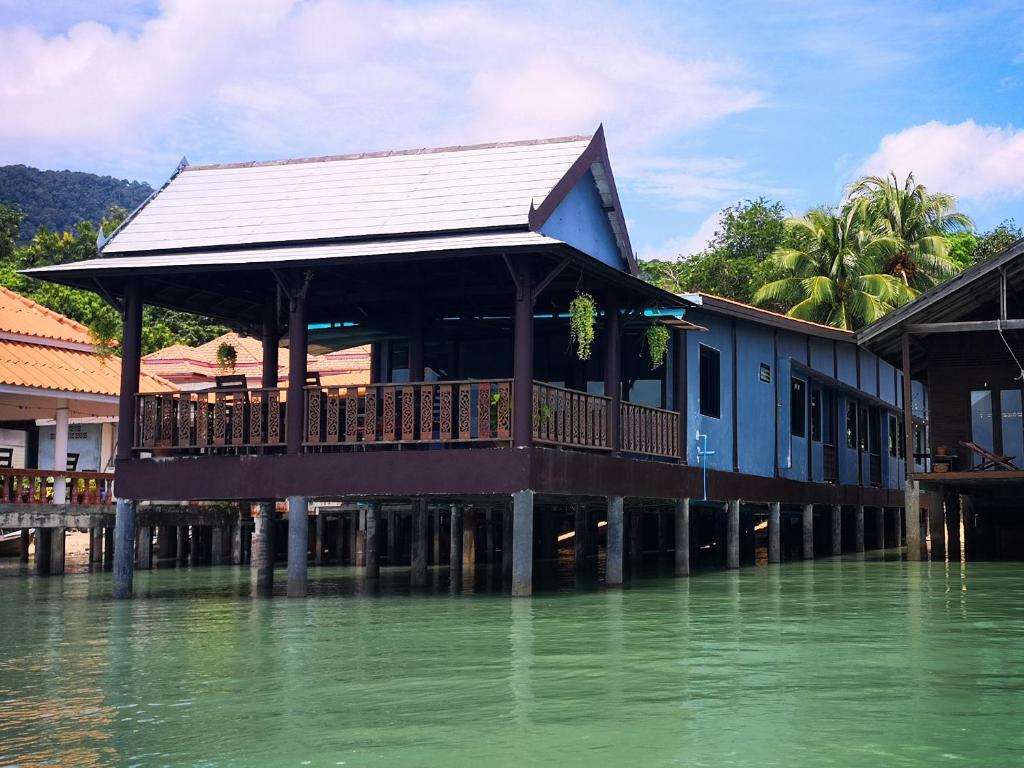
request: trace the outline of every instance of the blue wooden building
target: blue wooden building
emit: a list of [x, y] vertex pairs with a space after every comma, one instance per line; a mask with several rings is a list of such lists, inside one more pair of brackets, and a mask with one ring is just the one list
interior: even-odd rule
[[[34, 276], [100, 292], [125, 314], [125, 331], [118, 460], [118, 520], [127, 553], [138, 499], [231, 500], [262, 503], [254, 555], [265, 585], [273, 547], [275, 501], [287, 499], [289, 593], [305, 593], [307, 556], [322, 554], [319, 536], [310, 547], [309, 500], [363, 501], [365, 510], [339, 524], [337, 538], [362, 542], [366, 574], [373, 579], [381, 562], [409, 563], [412, 584], [423, 584], [429, 563], [444, 564], [438, 539], [450, 540], [449, 567], [455, 579], [470, 534], [485, 533], [471, 548], [480, 559], [500, 559], [514, 594], [530, 594], [534, 558], [553, 557], [570, 532], [582, 567], [600, 551], [609, 585], [622, 582], [624, 565], [649, 550], [674, 550], [677, 573], [689, 573], [690, 556], [714, 550], [730, 568], [752, 558], [755, 523], [765, 517], [769, 560], [899, 542], [904, 456], [901, 372], [857, 346], [853, 335], [702, 294], [676, 297], [642, 280], [631, 247], [602, 130], [588, 137], [257, 163], [183, 167], [106, 242], [95, 260], [32, 270]], [[138, 394], [138, 361], [144, 303], [209, 315], [264, 339], [264, 374], [261, 388]], [[362, 386], [328, 387], [302, 374], [308, 353], [368, 344], [374, 349], [371, 376]], [[596, 301], [594, 353], [584, 361], [571, 347], [568, 308], [584, 292]], [[672, 339], [666, 361], [652, 366], [646, 343], [652, 323], [668, 327]], [[278, 338], [287, 334], [291, 375], [285, 389], [276, 382]], [[924, 391], [914, 383], [915, 431], [926, 429]], [[114, 593], [131, 593], [131, 560], [123, 556]], [[390, 518], [381, 511], [397, 504], [407, 512]], [[798, 526], [801, 546], [786, 546]]]

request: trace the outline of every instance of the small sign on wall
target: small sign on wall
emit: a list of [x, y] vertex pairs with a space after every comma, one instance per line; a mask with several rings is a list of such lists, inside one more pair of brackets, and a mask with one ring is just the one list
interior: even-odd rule
[[759, 370], [759, 381], [763, 383], [771, 383], [772, 379], [772, 374], [771, 367], [767, 364], [761, 362]]

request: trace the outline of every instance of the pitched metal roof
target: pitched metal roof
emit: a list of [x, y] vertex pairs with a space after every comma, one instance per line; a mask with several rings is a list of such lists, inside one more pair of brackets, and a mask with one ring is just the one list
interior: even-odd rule
[[591, 143], [591, 137], [576, 136], [549, 140], [267, 162], [184, 167], [103, 246], [104, 255], [298, 241], [335, 240], [505, 227], [528, 227], [531, 207], [542, 203]]

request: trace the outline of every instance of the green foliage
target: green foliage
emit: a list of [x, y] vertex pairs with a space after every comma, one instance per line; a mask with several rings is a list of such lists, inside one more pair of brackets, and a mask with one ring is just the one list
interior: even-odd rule
[[591, 355], [591, 346], [595, 337], [594, 322], [597, 316], [597, 310], [596, 303], [591, 295], [587, 293], [578, 293], [570, 303], [569, 308], [570, 341], [577, 346], [577, 353], [580, 360], [588, 360]]
[[[785, 215], [782, 204], [761, 198], [736, 203], [722, 211], [720, 228], [714, 233], [705, 250], [693, 256], [674, 260], [650, 261], [642, 263], [644, 278], [673, 293], [704, 292], [747, 303], [751, 302], [758, 288], [782, 276], [771, 255], [786, 239]], [[772, 308], [784, 310], [782, 305]]]
[[[107, 353], [115, 349], [114, 343], [121, 338], [122, 322], [118, 313], [97, 294], [34, 279], [18, 274], [18, 270], [41, 266], [66, 263], [96, 257], [97, 231], [90, 221], [81, 221], [70, 230], [58, 234], [42, 227], [30, 242], [21, 246], [16, 245], [17, 223], [20, 219], [20, 211], [0, 204], [0, 284], [89, 327], [99, 351]], [[144, 309], [142, 347], [145, 354], [178, 342], [194, 346], [215, 338], [228, 330], [203, 317], [151, 306]], [[108, 235], [127, 214], [124, 207], [110, 206], [100, 225]]]
[[19, 245], [28, 242], [41, 227], [51, 232], [61, 232], [74, 229], [80, 221], [99, 221], [113, 205], [132, 211], [146, 200], [153, 190], [147, 183], [133, 182], [87, 173], [68, 171], [45, 171], [22, 165], [0, 166], [0, 203], [18, 207], [26, 213], [16, 241]]
[[881, 268], [882, 272], [899, 278], [906, 285], [918, 291], [932, 287], [957, 272], [957, 266], [950, 254], [950, 235], [973, 231], [971, 218], [956, 210], [955, 198], [945, 193], [930, 193], [909, 173], [901, 186], [894, 173], [886, 177], [871, 176], [862, 178], [851, 186], [850, 195], [852, 201], [864, 201], [867, 210], [862, 225], [875, 235], [888, 238], [892, 245]]
[[665, 326], [658, 323], [648, 326], [646, 333], [646, 340], [652, 369], [656, 369], [662, 365], [667, 354], [669, 340], [670, 336], [669, 331]]
[[955, 233], [948, 236], [951, 257], [960, 269], [985, 261], [1024, 237], [1024, 230], [1016, 225], [1013, 219], [1004, 221], [990, 231], [980, 234], [965, 232]]
[[902, 245], [895, 237], [875, 234], [868, 200], [854, 199], [837, 214], [823, 208], [813, 209], [806, 216], [786, 221], [792, 244], [775, 250], [772, 258], [787, 276], [764, 285], [755, 293], [754, 304], [781, 300], [791, 308], [786, 313], [793, 317], [851, 330], [872, 322], [916, 295], [916, 291], [897, 276], [884, 273], [884, 266], [889, 263]]
[[237, 362], [237, 351], [234, 345], [227, 342], [222, 342], [218, 347], [215, 354], [217, 362], [219, 368], [226, 372], [233, 372]]

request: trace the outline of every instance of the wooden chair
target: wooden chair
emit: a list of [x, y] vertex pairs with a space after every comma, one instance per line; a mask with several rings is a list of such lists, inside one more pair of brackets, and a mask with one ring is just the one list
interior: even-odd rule
[[66, 459], [66, 470], [69, 472], [76, 472], [79, 461], [80, 457], [80, 453], [68, 453]]
[[1014, 456], [1002, 456], [989, 451], [983, 448], [975, 443], [967, 441], [959, 441], [959, 444], [984, 459], [981, 464], [971, 469], [971, 471], [984, 471], [990, 469], [997, 469], [1009, 471], [1019, 471], [1019, 468], [1012, 463]]
[[9, 469], [13, 468], [13, 453], [14, 449], [11, 447], [0, 447], [0, 469]]

